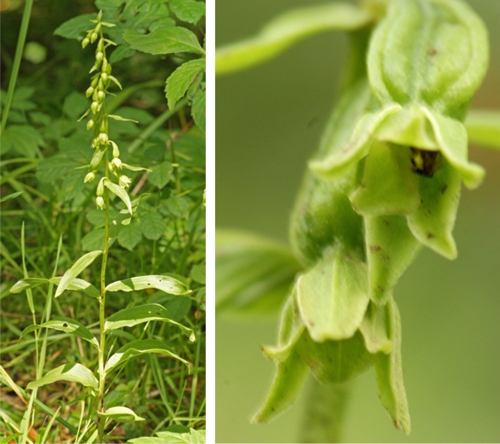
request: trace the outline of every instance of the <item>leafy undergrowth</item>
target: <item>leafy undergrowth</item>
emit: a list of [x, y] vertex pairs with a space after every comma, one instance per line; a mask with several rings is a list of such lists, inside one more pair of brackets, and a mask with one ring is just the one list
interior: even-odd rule
[[[105, 213], [95, 208], [96, 181], [84, 184], [84, 178], [92, 155], [91, 134], [78, 119], [90, 105], [85, 95], [94, 54], [81, 49], [81, 40], [100, 8], [106, 19], [117, 23], [112, 36], [118, 46], [110, 51], [114, 74], [124, 88], [111, 97], [108, 112], [139, 123], [110, 121], [109, 133], [120, 147], [122, 162], [151, 170], [131, 172], [130, 199], [141, 198], [130, 224], [121, 224], [123, 203], [117, 198], [111, 200], [110, 219], [118, 222], [110, 228], [111, 245], [106, 280], [111, 283], [132, 276], [171, 275], [193, 290], [188, 296], [175, 296], [151, 289], [130, 292], [118, 291], [108, 294], [105, 317], [125, 308], [154, 303], [167, 307], [174, 320], [193, 330], [198, 341], [191, 344], [175, 325], [155, 321], [109, 332], [106, 359], [130, 341], [140, 339], [162, 340], [191, 366], [162, 354], [149, 354], [127, 361], [107, 382], [106, 405], [128, 405], [145, 421], [117, 423], [107, 429], [107, 442], [121, 442], [148, 435], [150, 442], [160, 442], [166, 431], [201, 435], [205, 426], [205, 223], [204, 197], [205, 179], [204, 90], [199, 59], [186, 49], [167, 56], [135, 43], [158, 30], [164, 32], [180, 26], [204, 44], [204, 2], [186, 12], [181, 1], [163, 2], [106, 0], [86, 1], [63, 0], [33, 4], [25, 54], [1, 144], [1, 241], [0, 434], [17, 440], [30, 391], [25, 389], [36, 377], [37, 350], [34, 333], [22, 331], [33, 324], [33, 310], [37, 325], [43, 320], [48, 290], [44, 285], [32, 289], [32, 308], [25, 292], [11, 294], [12, 284], [25, 277], [22, 250], [28, 277], [50, 278], [55, 270], [59, 277], [86, 253], [103, 247]], [[74, 442], [75, 436], [85, 443], [89, 437], [82, 432], [93, 410], [88, 388], [74, 382], [61, 381], [40, 387], [28, 436], [32, 442]], [[98, 368], [98, 354], [91, 342], [62, 331], [49, 330], [43, 374], [63, 364], [80, 364], [91, 369]], [[81, 291], [69, 291], [53, 301], [52, 315], [73, 319], [87, 326], [95, 337], [99, 336], [99, 301]], [[4, 107], [22, 13], [22, 6], [4, 13], [6, 25], [2, 31], [2, 103]], [[176, 89], [171, 85], [165, 97], [165, 81], [177, 68], [191, 65], [191, 82]], [[99, 262], [93, 263], [79, 276], [90, 282], [99, 280]], [[57, 259], [60, 236], [63, 242]]]

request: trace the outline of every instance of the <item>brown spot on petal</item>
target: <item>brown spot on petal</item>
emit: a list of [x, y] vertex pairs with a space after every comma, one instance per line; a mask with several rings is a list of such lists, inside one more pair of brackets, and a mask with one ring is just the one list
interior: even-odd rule
[[428, 233], [427, 236], [428, 239], [432, 239], [435, 238], [435, 234], [433, 233]]

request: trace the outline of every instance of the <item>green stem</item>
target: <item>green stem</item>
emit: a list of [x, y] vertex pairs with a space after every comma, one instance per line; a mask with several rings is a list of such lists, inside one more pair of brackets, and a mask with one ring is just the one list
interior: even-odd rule
[[33, 0], [27, 0], [23, 14], [21, 26], [11, 75], [5, 104], [3, 111], [1, 126], [1, 132], [5, 129], [6, 124], [14, 92], [19, 70], [22, 56], [30, 19]]
[[312, 377], [309, 382], [305, 416], [303, 426], [301, 430], [300, 442], [309, 443], [336, 443], [341, 442], [342, 427], [345, 415], [348, 396], [348, 385], [344, 384], [321, 384]]
[[[104, 401], [105, 383], [104, 359], [106, 342], [105, 321], [105, 308], [106, 286], [106, 268], [109, 246], [109, 192], [106, 187], [104, 191], [105, 209], [105, 222], [104, 245], [102, 259], [100, 280], [101, 286], [101, 293], [99, 301], [100, 305], [99, 309], [100, 319], [100, 335], [99, 358], [99, 391], [98, 412], [105, 412]], [[104, 435], [105, 417], [98, 416], [98, 430], [99, 442], [104, 444]], [[107, 180], [109, 180], [109, 166], [108, 149], [106, 149], [105, 158], [105, 175]]]
[[138, 148], [145, 142], [150, 135], [160, 127], [166, 121], [184, 107], [188, 104], [188, 99], [186, 98], [179, 101], [176, 105], [172, 110], [168, 110], [163, 113], [150, 124], [129, 146], [126, 150], [130, 153], [134, 152]]

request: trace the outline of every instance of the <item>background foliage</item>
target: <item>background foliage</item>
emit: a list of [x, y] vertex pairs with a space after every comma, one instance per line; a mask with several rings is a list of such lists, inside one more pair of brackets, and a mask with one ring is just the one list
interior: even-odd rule
[[[395, 292], [403, 322], [403, 365], [413, 424], [412, 434], [407, 437], [393, 429], [378, 401], [374, 375], [368, 373], [353, 382], [346, 420], [345, 442], [490, 442], [500, 440], [500, 429], [495, 419], [500, 413], [498, 373], [500, 369], [500, 330], [495, 318], [500, 308], [498, 296], [499, 280], [500, 215], [497, 193], [500, 182], [500, 160], [497, 153], [472, 146], [469, 158], [487, 168], [485, 184], [473, 192], [464, 189], [455, 231], [459, 257], [452, 263], [425, 249], [402, 279]], [[305, 40], [273, 61], [238, 74], [217, 78], [217, 220], [219, 228], [243, 228], [287, 242], [289, 216], [307, 161], [315, 149], [331, 109], [344, 59], [345, 36], [331, 32]], [[308, 426], [300, 422], [304, 398], [281, 418], [266, 426], [249, 425], [248, 421], [263, 398], [271, 379], [274, 365], [262, 357], [259, 345], [275, 343], [275, 322], [258, 318], [246, 321], [220, 317], [217, 321], [217, 441], [222, 442], [292, 442], [298, 435], [298, 429]], [[303, 0], [239, 2], [217, 0], [217, 46], [251, 36], [276, 15], [293, 7], [311, 5]], [[490, 32], [491, 59], [490, 70], [473, 103], [473, 107], [497, 109], [500, 105], [498, 82], [500, 74], [500, 33], [494, 22], [500, 13], [498, 2], [470, 0], [470, 4], [483, 18]]]
[[[118, 26], [110, 33], [119, 46], [112, 52], [113, 74], [124, 86], [112, 101], [113, 113], [140, 123], [110, 122], [110, 135], [120, 144], [124, 162], [152, 169], [151, 173], [132, 173], [131, 196], [142, 195], [138, 213], [130, 225], [116, 227], [108, 268], [108, 281], [126, 278], [130, 275], [170, 274], [184, 280], [194, 292], [188, 297], [175, 297], [158, 292], [116, 293], [107, 299], [109, 314], [126, 307], [152, 302], [163, 304], [181, 321], [195, 331], [198, 341], [189, 345], [176, 328], [157, 324], [147, 331], [151, 338], [163, 338], [184, 358], [194, 365], [195, 370], [189, 375], [181, 363], [162, 357], [147, 356], [127, 365], [114, 382], [116, 389], [108, 393], [108, 400], [124, 399], [146, 421], [117, 428], [117, 440], [149, 435], [172, 424], [204, 429], [205, 385], [204, 331], [205, 327], [205, 216], [204, 207], [205, 159], [203, 66], [195, 61], [196, 69], [187, 85], [171, 86], [165, 98], [165, 80], [183, 63], [199, 59], [204, 41], [204, 3], [199, 2], [187, 11], [180, 0], [168, 3], [156, 1], [84, 0], [56, 0], [34, 3], [27, 39], [27, 44], [6, 129], [2, 136], [1, 155], [1, 196], [5, 197], [17, 192], [22, 193], [2, 202], [1, 261], [1, 364], [16, 383], [24, 387], [34, 378], [34, 351], [33, 336], [18, 342], [21, 331], [32, 323], [25, 295], [10, 295], [11, 285], [22, 276], [20, 235], [21, 223], [25, 223], [27, 268], [32, 276], [50, 276], [54, 263], [59, 236], [64, 237], [59, 275], [85, 252], [102, 248], [104, 213], [95, 209], [95, 183], [83, 184], [86, 169], [72, 170], [89, 162], [92, 154], [90, 134], [78, 119], [89, 106], [85, 94], [94, 57], [93, 51], [83, 51], [77, 37], [90, 27], [99, 7]], [[4, 103], [17, 40], [23, 7], [18, 1], [2, 2], [2, 99]], [[95, 368], [97, 354], [74, 338], [57, 335], [50, 338], [46, 370], [66, 362], [80, 362]], [[62, 401], [62, 415], [72, 423], [79, 418], [79, 385], [59, 384], [45, 387], [40, 393], [40, 400], [55, 410]], [[140, 46], [145, 32], [159, 31], [168, 33], [175, 24], [190, 30], [191, 46], [177, 48], [179, 53], [169, 55]], [[56, 315], [75, 318], [98, 329], [98, 302], [77, 292], [55, 303]], [[0, 409], [18, 423], [25, 407], [11, 390], [1, 386]], [[145, 335], [140, 326], [120, 333], [128, 341]], [[34, 289], [35, 310], [41, 314], [44, 303], [44, 293]], [[41, 415], [34, 427], [39, 431], [48, 424]], [[63, 440], [67, 431], [60, 427], [53, 435]], [[114, 348], [119, 347], [125, 342], [118, 336], [114, 336]], [[87, 272], [91, 276], [99, 276], [95, 263]]]

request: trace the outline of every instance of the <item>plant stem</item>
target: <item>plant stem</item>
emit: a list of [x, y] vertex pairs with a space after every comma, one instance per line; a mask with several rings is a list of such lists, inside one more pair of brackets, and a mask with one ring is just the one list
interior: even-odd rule
[[19, 36], [13, 65], [9, 85], [1, 123], [1, 131], [3, 132], [6, 124], [14, 92], [19, 70], [22, 56], [30, 19], [33, 0], [27, 0], [23, 14]]
[[[105, 222], [104, 245], [102, 259], [100, 280], [101, 286], [101, 293], [99, 301], [100, 305], [99, 309], [100, 315], [100, 334], [99, 357], [99, 389], [98, 412], [105, 412], [104, 402], [105, 382], [104, 360], [106, 340], [105, 323], [105, 308], [106, 286], [106, 268], [109, 245], [109, 192], [106, 186], [104, 190], [105, 208]], [[98, 415], [98, 434], [100, 443], [104, 443], [104, 434], [105, 418]], [[107, 180], [109, 180], [109, 165], [108, 150], [106, 147], [105, 160], [105, 175]]]
[[303, 426], [301, 430], [300, 442], [309, 443], [336, 443], [341, 442], [342, 426], [345, 415], [348, 396], [348, 390], [349, 386], [346, 384], [321, 384], [312, 377], [309, 382], [305, 416]]

